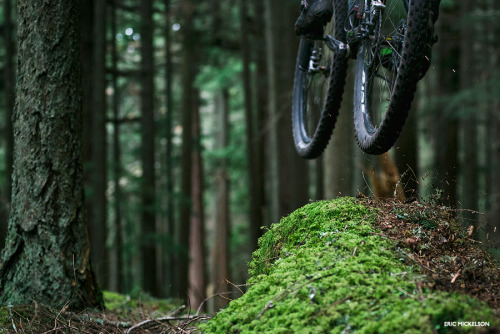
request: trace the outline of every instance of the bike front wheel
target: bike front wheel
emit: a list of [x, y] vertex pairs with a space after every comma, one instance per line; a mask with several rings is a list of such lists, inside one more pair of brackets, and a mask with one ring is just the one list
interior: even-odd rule
[[[332, 53], [323, 40], [312, 40], [302, 37], [300, 42], [295, 71], [292, 108], [292, 122], [294, 142], [297, 153], [303, 158], [312, 159], [319, 157], [327, 145], [335, 125], [343, 94], [347, 67], [347, 57]], [[334, 12], [333, 21], [328, 24], [325, 31], [338, 40], [344, 42], [346, 41], [344, 27], [344, 23], [347, 12], [347, 1], [337, 0], [334, 3]]]
[[[364, 9], [362, 4], [358, 5], [355, 14], [352, 9], [359, 1], [351, 1], [351, 15], [359, 15], [358, 12], [365, 10], [364, 15], [371, 15], [371, 31], [366, 37], [359, 40], [356, 61], [354, 97], [354, 118], [356, 138], [359, 145], [363, 151], [369, 154], [381, 154], [389, 150], [398, 138], [407, 117], [416, 89], [416, 85], [428, 69], [430, 60], [433, 34], [432, 29], [433, 22], [431, 14], [430, 0], [387, 0], [385, 1], [371, 1], [371, 7]], [[383, 9], [375, 8], [382, 5]]]

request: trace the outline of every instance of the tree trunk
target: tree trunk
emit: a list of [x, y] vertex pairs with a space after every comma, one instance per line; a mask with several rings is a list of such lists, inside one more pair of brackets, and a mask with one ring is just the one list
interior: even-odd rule
[[[122, 221], [122, 213], [121, 213], [123, 197], [120, 183], [120, 179], [122, 175], [122, 164], [120, 138], [120, 123], [118, 123], [120, 107], [120, 96], [118, 84], [118, 54], [117, 50], [116, 39], [113, 37], [111, 42], [112, 48], [112, 65], [113, 77], [112, 81], [113, 93], [112, 105], [113, 113], [113, 136], [112, 140], [113, 154], [113, 162], [114, 200], [113, 205], [114, 219], [113, 223], [115, 236], [112, 250], [110, 253], [110, 260], [111, 264], [110, 271], [110, 289], [113, 291], [124, 292], [123, 261], [123, 239], [122, 234], [123, 230]], [[116, 11], [116, 3], [112, 1], [111, 16], [111, 24], [112, 36], [116, 36], [117, 32]]]
[[91, 160], [91, 195], [89, 199], [90, 203], [90, 227], [91, 255], [100, 284], [106, 288], [108, 287], [109, 269], [108, 251], [106, 247], [107, 235], [107, 210], [106, 190], [107, 186], [106, 155], [106, 131], [105, 127], [106, 111], [106, 98], [105, 94], [106, 86], [106, 80], [105, 51], [107, 46], [106, 39], [106, 12], [107, 10], [105, 1], [96, 1], [94, 4], [94, 18], [93, 22], [94, 40], [93, 56], [92, 105], [91, 151], [92, 155]]
[[[484, 235], [488, 247], [500, 247], [500, 189], [498, 186], [500, 183], [500, 101], [496, 100], [489, 104], [487, 118], [489, 121], [487, 126], [488, 140], [491, 144], [488, 153], [489, 170], [487, 181], [488, 206], [487, 219]], [[488, 46], [487, 50], [489, 55], [498, 55], [495, 57], [488, 57], [486, 69], [489, 73], [487, 78], [492, 79], [493, 74], [489, 70], [493, 68], [497, 69], [500, 63], [498, 56], [500, 53], [500, 44], [497, 34], [493, 33], [500, 23], [490, 19], [485, 29], [489, 32], [487, 42]], [[494, 0], [488, 7], [489, 13], [497, 13], [500, 9], [500, 3]], [[491, 86], [490, 94], [497, 94], [496, 88]]]
[[[458, 122], [455, 114], [441, 112], [445, 109], [442, 105], [437, 107], [434, 113], [435, 117], [433, 122], [434, 128], [434, 165], [436, 169], [435, 182], [434, 187], [440, 194], [440, 202], [446, 205], [456, 206], [457, 200], [456, 192], [458, 157], [457, 151], [458, 147]], [[458, 56], [460, 53], [459, 42], [457, 27], [455, 23], [458, 15], [458, 6], [454, 5], [443, 9], [438, 24], [439, 34], [439, 43], [436, 44], [438, 56], [437, 58], [438, 78], [435, 89], [439, 96], [447, 96], [456, 92], [459, 85], [459, 80], [457, 70], [459, 69]]]
[[277, 136], [270, 141], [271, 151], [271, 159], [275, 161], [272, 165], [272, 173], [277, 176], [278, 184], [278, 197], [273, 199], [278, 201], [278, 219], [289, 214], [309, 201], [309, 178], [307, 161], [299, 157], [293, 144], [291, 117], [290, 118], [295, 62], [299, 40], [294, 34], [289, 32], [297, 17], [297, 3], [286, 0], [267, 1], [269, 9], [266, 14], [271, 28], [272, 40], [268, 45], [268, 51], [272, 56], [269, 65], [269, 76], [272, 80], [269, 93], [274, 92], [273, 105], [270, 109], [271, 115], [271, 136]]
[[409, 114], [399, 138], [395, 146], [396, 164], [397, 162], [398, 169], [402, 176], [401, 178], [405, 196], [407, 198], [411, 198], [417, 195], [418, 191], [418, 124], [417, 120], [418, 106], [418, 100], [414, 100]]
[[[213, 259], [212, 264], [212, 281], [215, 293], [226, 293], [228, 290], [228, 286], [225, 280], [230, 280], [230, 274], [229, 265], [230, 261], [229, 248], [230, 226], [229, 201], [230, 185], [229, 175], [228, 175], [226, 158], [221, 158], [215, 177], [217, 195], [216, 208], [216, 221]], [[218, 149], [223, 149], [227, 147], [229, 143], [229, 92], [225, 89], [220, 92], [216, 95], [217, 124], [219, 124], [218, 131], [218, 135], [216, 139]], [[228, 301], [225, 295], [214, 300], [214, 307], [216, 311], [227, 305]]]
[[181, 204], [179, 228], [179, 243], [182, 248], [182, 253], [177, 254], [176, 268], [177, 272], [177, 297], [186, 298], [188, 295], [188, 277], [189, 259], [188, 255], [189, 247], [191, 214], [192, 210], [191, 201], [192, 153], [192, 135], [190, 130], [192, 121], [192, 110], [193, 106], [192, 101], [194, 94], [195, 62], [194, 55], [196, 51], [195, 35], [193, 29], [194, 5], [192, 1], [187, 0], [180, 3], [180, 8], [182, 19], [182, 55], [183, 63], [181, 76], [182, 96], [181, 107], [182, 121], [182, 166], [181, 189]]
[[7, 224], [11, 199], [11, 191], [12, 183], [11, 179], [13, 162], [13, 141], [12, 120], [15, 98], [15, 69], [13, 60], [14, 58], [14, 45], [12, 17], [12, 0], [5, 0], [3, 9], [4, 11], [4, 37], [5, 53], [4, 74], [5, 111], [5, 122], [4, 135], [6, 139], [5, 152], [5, 166], [6, 182], [5, 189], [0, 190], [0, 249], [3, 248], [7, 230]]
[[251, 236], [251, 247], [253, 251], [257, 246], [257, 241], [260, 236], [260, 228], [263, 223], [262, 200], [263, 187], [261, 175], [262, 173], [259, 168], [261, 156], [259, 153], [259, 140], [260, 134], [255, 130], [258, 129], [255, 124], [260, 121], [254, 115], [254, 108], [252, 92], [252, 82], [250, 66], [251, 64], [251, 52], [250, 45], [248, 9], [246, 1], [240, 0], [241, 44], [241, 52], [243, 64], [243, 79], [246, 127], [246, 149], [248, 165], [249, 205], [249, 228]]
[[[478, 163], [479, 156], [478, 151], [477, 124], [476, 111], [465, 112], [460, 121], [461, 133], [463, 137], [463, 147], [464, 159], [461, 164], [462, 168], [461, 174], [462, 185], [461, 190], [462, 190], [460, 203], [463, 209], [477, 211], [479, 208], [479, 202], [478, 198], [479, 192], [479, 172]], [[474, 61], [474, 52], [475, 36], [479, 33], [474, 27], [469, 24], [465, 24], [466, 20], [472, 13], [473, 4], [467, 1], [460, 0], [460, 14], [462, 18], [460, 28], [460, 89], [465, 90], [477, 83], [474, 75], [478, 69]], [[477, 231], [477, 224], [473, 223], [477, 220], [477, 216], [469, 211], [462, 211], [465, 225], [475, 225], [474, 231]]]
[[[93, 35], [85, 32], [93, 31], [94, 23], [94, 0], [82, 1], [81, 22], [81, 54], [80, 54], [82, 70], [81, 76], [82, 80], [82, 105], [83, 143], [83, 161], [84, 169], [83, 173], [84, 183], [84, 188], [86, 200], [85, 207], [86, 217], [90, 217], [92, 204], [91, 204], [92, 199], [91, 192], [92, 185], [91, 181], [92, 173], [91, 167], [92, 161], [92, 136], [93, 92], [93, 54], [94, 42]], [[86, 223], [89, 234], [92, 228], [90, 226], [92, 219], [87, 219]]]
[[271, 222], [275, 222], [280, 219], [279, 184], [278, 142], [277, 133], [277, 120], [278, 114], [277, 105], [276, 70], [275, 47], [276, 41], [274, 35], [275, 33], [274, 18], [278, 16], [274, 14], [271, 1], [262, 0], [265, 5], [265, 14], [266, 62], [267, 66], [268, 108], [267, 128], [269, 132], [267, 140], [269, 141], [267, 154], [269, 163], [267, 167], [269, 171], [267, 178], [269, 180], [267, 192], [270, 198], [270, 212], [269, 214]]
[[[165, 126], [166, 152], [165, 168], [166, 186], [166, 225], [167, 232], [171, 237], [175, 236], [174, 203], [174, 184], [173, 159], [172, 130], [173, 110], [172, 77], [173, 73], [171, 44], [171, 21], [170, 0], [165, 0], [165, 58], [166, 62], [165, 81], [165, 93], [166, 103]], [[163, 252], [166, 258], [165, 265], [166, 268], [164, 277], [167, 283], [165, 286], [167, 296], [172, 296], [173, 293], [174, 275], [175, 268], [172, 254]]]
[[189, 278], [189, 297], [191, 308], [196, 311], [206, 298], [206, 285], [205, 246], [204, 219], [203, 182], [204, 178], [202, 157], [201, 152], [201, 137], [199, 107], [199, 96], [194, 97], [195, 102], [193, 110], [192, 123], [192, 131], [194, 144], [194, 148], [192, 158], [192, 188], [193, 210], [191, 218]]
[[152, 0], [143, 0], [140, 5], [141, 25], [141, 83], [142, 87], [141, 94], [141, 132], [142, 142], [141, 157], [143, 173], [142, 178], [142, 210], [141, 214], [142, 230], [142, 262], [143, 270], [142, 277], [144, 290], [156, 296], [161, 293], [157, 279], [155, 236], [156, 228], [155, 205], [155, 129], [154, 102], [154, 76], [153, 53], [153, 41]]
[[345, 91], [341, 108], [331, 141], [324, 154], [324, 177], [325, 196], [330, 199], [339, 196], [354, 196], [354, 177], [357, 167], [355, 161], [355, 145], [353, 119], [352, 115], [353, 101], [353, 78], [352, 71], [348, 71], [348, 76], [346, 82]]
[[14, 108], [15, 98], [15, 66], [14, 64], [15, 48], [14, 32], [12, 18], [12, 0], [4, 0], [4, 43], [5, 49], [4, 72], [5, 111], [6, 123], [3, 136], [6, 138], [6, 167], [5, 171], [6, 175], [6, 186], [4, 195], [6, 199], [7, 205], [10, 204], [12, 181], [11, 178], [13, 162], [13, 141], [12, 120], [12, 116]]
[[264, 17], [260, 13], [264, 13], [264, 2], [260, 0], [253, 3], [253, 7], [254, 13], [259, 13], [254, 16], [252, 30], [255, 34], [255, 43], [252, 43], [253, 56], [256, 64], [255, 79], [256, 122], [255, 139], [253, 140], [255, 160], [255, 173], [256, 195], [262, 220], [258, 225], [256, 224], [251, 227], [251, 244], [257, 249], [257, 241], [262, 233], [261, 225], [268, 226], [271, 222], [269, 211], [269, 195], [266, 191], [266, 172], [268, 164], [266, 157], [266, 149], [269, 137], [269, 127], [267, 126], [269, 119], [269, 114], [267, 77], [267, 71], [265, 45], [266, 39], [264, 35]]
[[0, 263], [0, 303], [4, 305], [28, 303], [35, 301], [61, 308], [67, 303], [74, 309], [81, 309], [85, 307], [103, 307], [102, 296], [93, 273], [89, 256], [89, 246], [84, 220], [84, 202], [82, 177], [81, 94], [79, 47], [79, 17], [80, 9], [74, 1], [58, 0], [49, 4], [38, 2], [19, 2], [18, 48], [19, 60], [17, 98], [13, 119], [14, 135], [14, 174], [12, 208], [6, 245]]

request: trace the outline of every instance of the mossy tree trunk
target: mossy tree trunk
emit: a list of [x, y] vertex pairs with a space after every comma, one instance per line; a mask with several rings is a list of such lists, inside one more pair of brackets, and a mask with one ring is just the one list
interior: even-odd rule
[[19, 61], [16, 102], [13, 119], [14, 135], [14, 156], [13, 199], [7, 239], [0, 263], [0, 303], [4, 305], [37, 302], [59, 307], [67, 303], [74, 309], [103, 306], [102, 297], [90, 264], [88, 240], [84, 222], [84, 202], [82, 182], [81, 91], [79, 52], [79, 2], [69, 0], [35, 1], [19, 0], [18, 4], [18, 43]]

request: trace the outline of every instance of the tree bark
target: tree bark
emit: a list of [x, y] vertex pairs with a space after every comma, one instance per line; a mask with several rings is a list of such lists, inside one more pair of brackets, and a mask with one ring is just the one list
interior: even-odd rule
[[19, 60], [17, 98], [13, 119], [14, 135], [14, 163], [13, 202], [6, 245], [0, 261], [0, 301], [3, 305], [29, 303], [35, 301], [61, 308], [67, 303], [73, 310], [88, 307], [103, 307], [102, 296], [93, 273], [89, 256], [89, 246], [84, 220], [84, 202], [82, 177], [81, 90], [79, 52], [80, 43], [79, 24], [80, 7], [75, 2], [68, 0], [57, 0], [49, 3], [25, 1], [18, 3], [18, 40]]

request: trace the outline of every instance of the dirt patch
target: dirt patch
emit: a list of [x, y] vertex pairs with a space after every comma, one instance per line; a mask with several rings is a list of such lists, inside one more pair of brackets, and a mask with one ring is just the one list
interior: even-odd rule
[[363, 199], [365, 205], [380, 209], [377, 221], [382, 236], [398, 241], [401, 246], [405, 245], [410, 247], [401, 247], [400, 251], [410, 264], [417, 264], [428, 278], [424, 284], [430, 288], [466, 294], [480, 299], [488, 303], [491, 308], [500, 309], [500, 265], [493, 260], [481, 243], [471, 238], [473, 232], [472, 228], [462, 228], [455, 221], [455, 211], [435, 205], [423, 204], [416, 201], [407, 204], [369, 199]]

